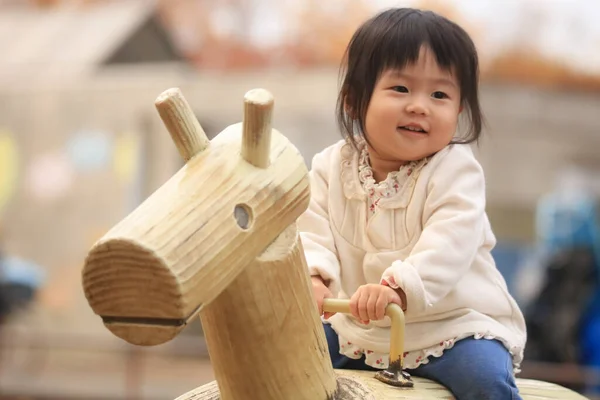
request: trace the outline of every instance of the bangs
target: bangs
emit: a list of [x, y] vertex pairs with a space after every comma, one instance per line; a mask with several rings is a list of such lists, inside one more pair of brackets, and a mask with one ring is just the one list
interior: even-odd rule
[[422, 47], [428, 47], [434, 55], [437, 63], [441, 69], [451, 73], [457, 72], [457, 79], [462, 89], [463, 84], [469, 75], [474, 73], [471, 63], [472, 58], [471, 53], [465, 50], [465, 46], [469, 47], [460, 36], [455, 33], [452, 24], [448, 24], [446, 20], [433, 13], [412, 10], [399, 18], [392, 15], [386, 16], [393, 21], [378, 21], [386, 28], [387, 32], [380, 36], [381, 40], [375, 42], [379, 44], [372, 47], [372, 51], [368, 58], [372, 71], [377, 79], [385, 71], [389, 69], [401, 69], [417, 62]]

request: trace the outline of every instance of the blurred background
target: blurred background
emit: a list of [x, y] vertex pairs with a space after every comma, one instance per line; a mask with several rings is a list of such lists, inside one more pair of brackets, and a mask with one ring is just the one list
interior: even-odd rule
[[241, 118], [243, 93], [258, 86], [270, 90], [276, 98], [274, 126], [299, 148], [309, 166], [314, 153], [340, 138], [334, 122], [339, 62], [354, 28], [373, 13], [389, 6], [409, 5], [432, 9], [457, 21], [472, 35], [480, 51], [482, 67], [482, 101], [487, 120], [486, 132], [476, 151], [487, 173], [488, 213], [499, 242], [494, 252], [499, 267], [526, 315], [530, 338], [521, 376], [555, 382], [600, 399], [600, 237], [597, 222], [597, 201], [600, 189], [600, 2], [593, 0], [456, 0], [434, 1], [335, 0], [0, 0], [0, 399], [172, 399], [213, 379], [199, 321], [194, 323], [172, 342], [155, 348], [133, 347], [112, 336], [88, 307], [81, 286], [81, 269], [87, 251], [109, 228], [125, 216], [183, 165], [152, 103], [164, 89], [180, 87], [210, 138]]

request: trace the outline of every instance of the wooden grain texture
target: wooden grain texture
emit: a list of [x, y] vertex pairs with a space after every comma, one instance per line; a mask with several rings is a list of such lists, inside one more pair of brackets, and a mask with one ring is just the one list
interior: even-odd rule
[[189, 105], [181, 92], [179, 88], [172, 88], [167, 90], [157, 97], [155, 102], [155, 106], [181, 156], [186, 162], [194, 156], [206, 148], [210, 142]]
[[[332, 400], [447, 400], [452, 400], [456, 398], [441, 385], [432, 381], [414, 376], [415, 388], [398, 388], [387, 385], [373, 378], [373, 372], [346, 370], [335, 370], [337, 378], [339, 390]], [[516, 379], [523, 400], [587, 400], [585, 397], [570, 390], [554, 384], [534, 380]], [[216, 382], [211, 382], [187, 393], [177, 398], [176, 400], [220, 400]], [[243, 398], [249, 399], [254, 397], [248, 396]]]
[[329, 356], [323, 328], [312, 297], [312, 293], [302, 248], [296, 228], [296, 224], [292, 224], [214, 300], [202, 310], [200, 314], [205, 337], [216, 379], [221, 389], [221, 395], [223, 400], [236, 400], [248, 398], [267, 400], [291, 399], [314, 400], [326, 400], [335, 392], [336, 382]]
[[[209, 146], [189, 160], [186, 165], [128, 216], [115, 226], [93, 246], [87, 257], [83, 271], [84, 292], [94, 312], [103, 317], [105, 324], [116, 335], [133, 344], [146, 345], [160, 344], [176, 335], [195, 314], [224, 290], [250, 262], [263, 252], [266, 247], [307, 208], [310, 195], [308, 172], [300, 153], [285, 137], [275, 130], [271, 132], [270, 165], [265, 169], [257, 168], [241, 158], [242, 123], [229, 127], [212, 140]], [[242, 223], [239, 215], [246, 218]]]
[[274, 100], [272, 95], [267, 91], [263, 89], [255, 89], [246, 93], [244, 100], [244, 112], [242, 142], [242, 157], [247, 161], [253, 165], [260, 168], [267, 168], [270, 162], [269, 157], [270, 157], [271, 123]]

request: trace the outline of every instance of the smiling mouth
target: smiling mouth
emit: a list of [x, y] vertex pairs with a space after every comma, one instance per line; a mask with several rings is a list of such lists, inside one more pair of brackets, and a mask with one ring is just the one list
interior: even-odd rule
[[419, 127], [413, 126], [400, 126], [396, 129], [399, 130], [406, 131], [410, 132], [415, 133], [427, 134], [428, 132], [423, 129]]

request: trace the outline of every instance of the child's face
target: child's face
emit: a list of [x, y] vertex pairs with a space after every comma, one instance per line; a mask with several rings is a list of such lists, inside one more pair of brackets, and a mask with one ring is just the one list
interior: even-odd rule
[[390, 70], [384, 71], [375, 86], [365, 119], [366, 134], [373, 149], [370, 149], [371, 158], [376, 157], [383, 161], [394, 162], [404, 162], [422, 159], [439, 151], [449, 144], [455, 134], [459, 114], [461, 110], [459, 83], [453, 75], [439, 67], [433, 53], [428, 48], [423, 47], [415, 64], [406, 66], [403, 70]]

